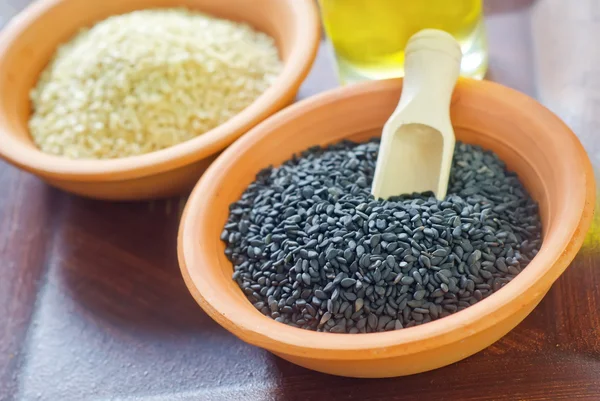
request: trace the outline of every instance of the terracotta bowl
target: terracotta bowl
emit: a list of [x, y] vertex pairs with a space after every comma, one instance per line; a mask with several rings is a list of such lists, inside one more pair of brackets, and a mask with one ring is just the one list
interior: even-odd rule
[[228, 205], [237, 200], [259, 170], [272, 164], [277, 165], [295, 153], [314, 145], [328, 144], [345, 138], [360, 141], [379, 135], [384, 123], [395, 107], [401, 91], [401, 80], [390, 80], [363, 84], [337, 89], [301, 102], [266, 120], [225, 151], [206, 172], [192, 193], [185, 210], [180, 228], [178, 250], [181, 269], [189, 290], [203, 309], [222, 326], [246, 342], [266, 349], [287, 360], [310, 369], [337, 375], [357, 377], [387, 377], [412, 374], [438, 368], [463, 359], [485, 348], [509, 332], [531, 312], [572, 260], [580, 248], [592, 218], [595, 193], [592, 168], [589, 159], [577, 138], [555, 115], [529, 97], [494, 83], [466, 80], [458, 82], [452, 104], [452, 119], [458, 139], [494, 150], [520, 177], [531, 194], [540, 203], [544, 240], [541, 250], [526, 269], [506, 286], [478, 304], [445, 318], [419, 326], [392, 332], [353, 335], [312, 332], [278, 323], [257, 311], [232, 279], [232, 266], [224, 254], [224, 245], [219, 238], [228, 215]]
[[[52, 185], [77, 194], [102, 199], [127, 200], [166, 197], [191, 189], [202, 173], [218, 153], [253, 126], [293, 101], [300, 85], [308, 73], [318, 50], [320, 31], [318, 12], [312, 0], [262, 0], [259, 8], [253, 0], [45, 0], [33, 4], [14, 19], [0, 35], [0, 156], [15, 165], [35, 174]], [[232, 119], [199, 137], [167, 149], [139, 156], [110, 160], [72, 160], [43, 153], [34, 145], [28, 131], [27, 123], [31, 112], [28, 94], [60, 43], [67, 41], [81, 28], [113, 15], [148, 8], [181, 6], [196, 9], [219, 17], [247, 22], [275, 38], [284, 62], [283, 71], [273, 85], [252, 104]]]

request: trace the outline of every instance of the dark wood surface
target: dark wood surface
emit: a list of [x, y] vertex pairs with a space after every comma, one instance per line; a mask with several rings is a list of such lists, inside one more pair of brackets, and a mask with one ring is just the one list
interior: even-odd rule
[[[180, 199], [147, 203], [107, 203], [76, 198], [52, 188], [0, 161], [0, 400], [80, 401], [95, 400], [369, 400], [600, 400], [600, 239], [597, 221], [580, 255], [531, 315], [505, 338], [471, 358], [445, 368], [411, 377], [379, 380], [360, 380], [334, 377], [305, 370], [239, 341], [207, 317], [188, 294], [178, 270], [175, 247], [178, 218], [184, 201]], [[597, 132], [600, 121], [600, 3], [596, 0], [555, 0], [521, 1], [491, 0], [486, 4], [491, 56], [490, 78], [536, 97], [568, 122], [581, 138], [596, 166], [600, 166], [600, 138]], [[331, 56], [323, 49], [313, 72], [301, 91], [302, 98], [336, 85]], [[0, 23], [24, 6], [29, 0], [0, 0]]]

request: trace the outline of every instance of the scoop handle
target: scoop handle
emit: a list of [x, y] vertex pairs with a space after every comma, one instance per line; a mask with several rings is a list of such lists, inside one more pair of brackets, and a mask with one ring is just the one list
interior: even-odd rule
[[[444, 131], [437, 125], [449, 123], [449, 107], [453, 90], [460, 73], [460, 67], [462, 56], [460, 45], [451, 35], [444, 31], [432, 29], [427, 29], [419, 32], [410, 38], [405, 50], [405, 76], [401, 98], [398, 106], [393, 115], [402, 112], [403, 123], [419, 123], [431, 126], [439, 130]], [[443, 122], [438, 119], [448, 120]]]

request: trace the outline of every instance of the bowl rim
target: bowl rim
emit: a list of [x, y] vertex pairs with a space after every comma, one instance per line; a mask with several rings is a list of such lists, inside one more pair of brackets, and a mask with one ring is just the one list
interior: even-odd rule
[[[286, 105], [299, 88], [311, 69], [320, 45], [321, 29], [317, 6], [311, 1], [280, 0], [291, 9], [294, 20], [294, 40], [287, 60], [283, 61], [283, 68], [275, 82], [251, 104], [227, 121], [213, 129], [195, 138], [161, 150], [145, 154], [115, 159], [100, 160], [92, 159], [70, 159], [45, 153], [33, 146], [15, 138], [7, 127], [5, 109], [0, 109], [0, 156], [16, 166], [45, 177], [76, 181], [119, 181], [144, 177], [176, 169], [193, 163], [216, 153], [226, 147], [240, 136], [269, 116]], [[42, 16], [56, 7], [76, 0], [40, 0], [31, 4], [14, 17], [0, 33], [0, 58], [5, 57], [6, 50], [16, 42], [24, 31], [37, 23]]]
[[[588, 156], [575, 134], [555, 115], [545, 107], [522, 93], [492, 82], [463, 79], [458, 84], [469, 90], [473, 90], [500, 99], [507, 107], [520, 108], [525, 104], [542, 117], [541, 124], [550, 125], [559, 130], [572, 150], [581, 156], [571, 162], [579, 164], [585, 186], [579, 200], [582, 208], [570, 213], [569, 226], [561, 226], [559, 247], [544, 247], [521, 273], [501, 290], [473, 306], [444, 318], [426, 324], [397, 331], [352, 335], [315, 332], [285, 325], [260, 314], [243, 314], [228, 305], [227, 297], [211, 286], [209, 276], [218, 268], [211, 265], [211, 257], [203, 255], [199, 246], [204, 240], [213, 241], [220, 238], [199, 239], [199, 218], [210, 213], [207, 207], [208, 199], [221, 185], [219, 176], [224, 174], [238, 155], [259, 139], [269, 135], [271, 130], [286, 123], [287, 119], [314, 108], [322, 107], [339, 98], [401, 85], [401, 78], [392, 80], [368, 82], [331, 90], [293, 105], [266, 120], [222, 153], [201, 178], [189, 198], [181, 220], [178, 237], [178, 258], [185, 283], [198, 304], [219, 324], [245, 341], [277, 353], [321, 359], [349, 360], [378, 358], [412, 354], [462, 341], [473, 334], [483, 331], [508, 318], [517, 310], [526, 309], [531, 301], [544, 295], [551, 285], [566, 268], [580, 248], [591, 223], [595, 201], [595, 184], [592, 166]], [[512, 311], [505, 307], [509, 304], [513, 305]]]

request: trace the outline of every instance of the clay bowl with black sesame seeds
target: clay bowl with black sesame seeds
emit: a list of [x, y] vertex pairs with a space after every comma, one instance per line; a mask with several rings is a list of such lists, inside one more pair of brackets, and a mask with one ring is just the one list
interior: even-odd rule
[[[301, 84], [309, 72], [317, 53], [320, 39], [320, 25], [317, 6], [311, 0], [263, 0], [259, 7], [254, 0], [104, 0], [100, 1], [78, 0], [41, 0], [33, 3], [19, 14], [1, 31], [0, 39], [0, 157], [12, 164], [39, 177], [51, 185], [82, 196], [107, 200], [133, 200], [163, 198], [188, 192], [218, 153], [251, 128], [272, 114], [294, 101]], [[113, 159], [72, 159], [43, 152], [34, 144], [28, 125], [31, 113], [30, 91], [35, 85], [41, 72], [51, 59], [59, 45], [68, 41], [82, 28], [91, 26], [111, 16], [146, 9], [183, 7], [221, 18], [244, 22], [274, 38], [282, 60], [282, 70], [271, 86], [246, 108], [215, 128], [188, 141], [160, 150], [140, 155]]]
[[542, 243], [539, 251], [523, 271], [496, 292], [471, 306], [445, 317], [416, 326], [378, 333], [354, 334], [311, 331], [278, 322], [258, 311], [233, 279], [233, 267], [225, 253], [226, 245], [220, 238], [230, 213], [229, 205], [239, 200], [258, 172], [271, 165], [278, 166], [293, 155], [316, 145], [328, 145], [346, 139], [361, 142], [380, 135], [383, 125], [396, 106], [402, 87], [402, 80], [370, 82], [336, 89], [295, 104], [264, 121], [220, 155], [197, 184], [186, 206], [179, 229], [178, 250], [181, 271], [190, 292], [205, 312], [226, 329], [244, 341], [267, 350], [291, 362], [313, 370], [341, 376], [375, 378], [408, 375], [435, 369], [461, 360], [489, 346], [513, 329], [532, 311], [571, 262], [580, 248], [592, 219], [595, 196], [595, 187], [591, 163], [577, 137], [559, 118], [534, 100], [516, 91], [491, 82], [464, 79], [458, 82], [452, 101], [451, 116], [458, 140], [494, 151], [519, 178], [530, 195], [538, 203], [542, 229]]

